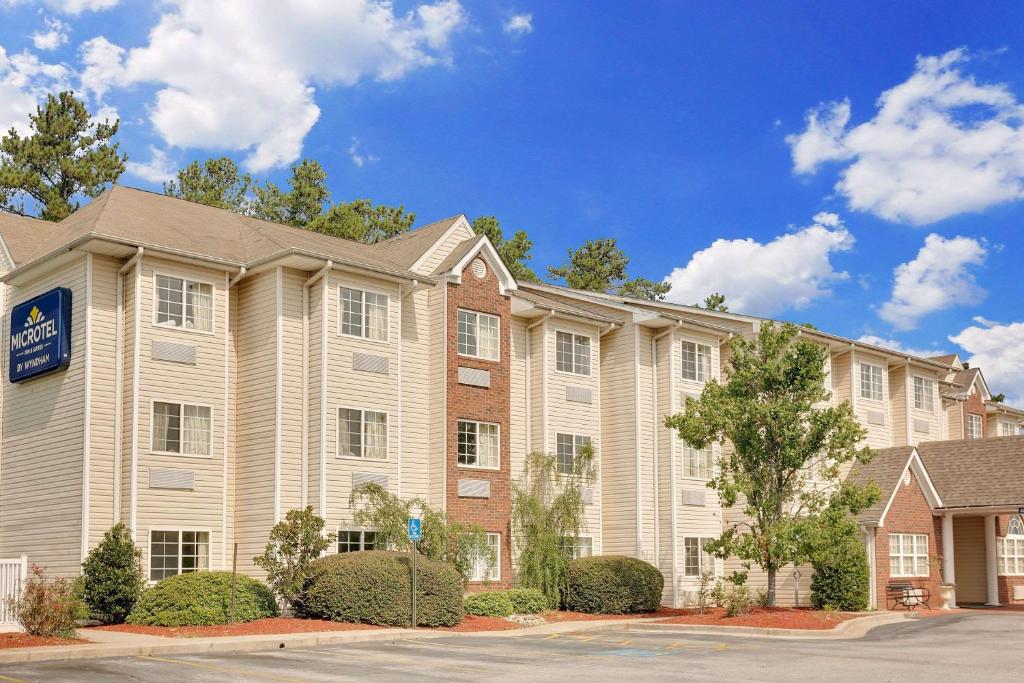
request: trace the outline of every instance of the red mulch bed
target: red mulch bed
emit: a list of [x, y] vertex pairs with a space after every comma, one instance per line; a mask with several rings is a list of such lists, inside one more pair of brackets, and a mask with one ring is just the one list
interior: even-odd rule
[[814, 630], [831, 630], [840, 623], [862, 615], [857, 613], [828, 612], [797, 608], [758, 608], [745, 615], [733, 617], [726, 617], [724, 609], [715, 608], [701, 615], [694, 610], [681, 610], [686, 614], [658, 621], [664, 624], [690, 624], [716, 626], [738, 626]]
[[461, 623], [455, 626], [449, 627], [439, 627], [433, 630], [455, 632], [480, 632], [514, 630], [521, 628], [521, 626], [502, 617], [498, 617], [466, 615]]
[[94, 627], [98, 629], [168, 637], [215, 637], [249, 635], [259, 635], [378, 629], [382, 627], [372, 625], [335, 622], [324, 620], [277, 617], [256, 620], [251, 622], [212, 626], [198, 626], [168, 627], [122, 624]]
[[84, 644], [90, 641], [77, 638], [66, 638], [39, 636], [34, 636], [18, 632], [19, 633], [0, 633], [0, 649], [53, 646]]
[[656, 612], [637, 614], [595, 614], [566, 611], [546, 612], [541, 615], [548, 622], [611, 620], [639, 618], [647, 619], [672, 617], [691, 614], [691, 610], [667, 608], [659, 608]]

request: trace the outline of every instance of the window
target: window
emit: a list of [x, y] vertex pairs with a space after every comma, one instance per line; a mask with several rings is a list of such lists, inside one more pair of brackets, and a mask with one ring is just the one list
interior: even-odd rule
[[209, 570], [209, 531], [159, 531], [155, 530], [150, 532], [150, 573], [149, 580], [155, 582], [182, 573]]
[[376, 532], [372, 531], [354, 530], [342, 530], [338, 532], [337, 541], [337, 553], [355, 552], [376, 549]]
[[711, 378], [711, 346], [685, 341], [681, 342], [682, 366], [682, 379], [687, 380], [705, 382]]
[[706, 550], [707, 544], [716, 539], [709, 537], [684, 537], [684, 574], [688, 577], [698, 577], [705, 573], [716, 574], [715, 556]]
[[205, 456], [210, 455], [211, 433], [211, 407], [165, 402], [153, 402], [152, 407], [152, 450], [155, 452]]
[[1019, 435], [1020, 431], [1016, 424], [1008, 422], [999, 422], [999, 436], [1014, 436]]
[[156, 292], [156, 325], [206, 332], [212, 332], [213, 288], [210, 284], [162, 275], [157, 275], [155, 284]]
[[918, 410], [932, 412], [934, 408], [934, 381], [930, 379], [921, 377], [914, 377], [914, 408]]
[[930, 570], [928, 552], [928, 535], [920, 534], [890, 534], [889, 543], [890, 577], [925, 577], [930, 575]]
[[967, 437], [970, 439], [979, 439], [983, 437], [983, 429], [981, 416], [973, 414], [968, 414], [967, 419]]
[[883, 390], [882, 367], [877, 365], [862, 362], [860, 365], [860, 394], [862, 398], [879, 401], [883, 400]]
[[572, 559], [577, 559], [583, 557], [591, 557], [593, 554], [593, 537], [581, 536], [574, 539], [570, 537], [563, 537], [560, 541], [560, 546], [564, 552], [568, 552]]
[[341, 287], [339, 291], [340, 305], [340, 334], [387, 342], [388, 338], [388, 295]]
[[338, 414], [338, 455], [342, 457], [356, 457], [371, 460], [386, 460], [388, 456], [388, 418], [386, 413], [373, 411], [341, 408]]
[[567, 475], [572, 473], [575, 459], [580, 453], [583, 446], [591, 446], [591, 440], [589, 436], [558, 433], [556, 436], [556, 459], [557, 473]]
[[478, 556], [474, 558], [470, 580], [478, 582], [483, 581], [495, 581], [500, 580], [501, 552], [501, 535], [498, 533], [486, 533], [487, 543], [494, 554], [494, 565], [488, 572], [488, 563], [486, 557]]
[[1015, 516], [1010, 519], [1005, 537], [998, 539], [998, 574], [1006, 576], [1024, 576], [1024, 522], [1020, 516]]
[[457, 337], [458, 353], [462, 355], [476, 357], [488, 360], [498, 360], [500, 356], [499, 337], [499, 326], [500, 320], [498, 316], [463, 310], [458, 310]]
[[460, 420], [457, 424], [457, 448], [458, 464], [462, 466], [495, 469], [499, 468], [499, 425], [495, 424]]
[[683, 450], [683, 477], [688, 478], [709, 480], [713, 475], [713, 454], [711, 448], [701, 449], [695, 449], [685, 446]]
[[560, 331], [556, 333], [556, 371], [584, 375], [590, 375], [590, 337]]

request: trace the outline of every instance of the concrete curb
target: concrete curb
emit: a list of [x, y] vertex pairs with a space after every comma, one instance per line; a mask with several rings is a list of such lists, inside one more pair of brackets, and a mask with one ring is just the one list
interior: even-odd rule
[[912, 614], [887, 612], [885, 613], [858, 617], [838, 624], [835, 628], [827, 630], [815, 630], [735, 626], [715, 626], [657, 623], [634, 623], [627, 626], [625, 630], [636, 631], [648, 631], [697, 635], [725, 635], [764, 638], [804, 639], [809, 640], [836, 640], [860, 638], [873, 629], [882, 626], [898, 623], [915, 618]]

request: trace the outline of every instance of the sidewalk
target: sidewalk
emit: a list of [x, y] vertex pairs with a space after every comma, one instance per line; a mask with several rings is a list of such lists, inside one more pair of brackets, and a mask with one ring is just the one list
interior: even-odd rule
[[107, 657], [152, 656], [180, 654], [243, 652], [290, 648], [313, 648], [328, 645], [376, 641], [394, 641], [443, 637], [456, 638], [511, 638], [624, 629], [633, 631], [784, 638], [817, 639], [847, 639], [860, 637], [875, 627], [900, 622], [912, 617], [904, 613], [883, 613], [861, 617], [839, 624], [835, 629], [824, 631], [746, 627], [712, 627], [696, 625], [660, 624], [648, 619], [632, 618], [584, 621], [564, 621], [508, 631], [454, 632], [429, 629], [392, 629], [191, 638], [172, 638], [115, 631], [91, 630], [80, 634], [93, 642], [86, 644], [0, 650], [0, 664], [61, 660], [89, 659]]

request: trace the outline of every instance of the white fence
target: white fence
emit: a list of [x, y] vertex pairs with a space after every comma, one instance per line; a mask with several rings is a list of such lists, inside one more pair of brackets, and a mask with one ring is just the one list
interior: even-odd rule
[[27, 556], [23, 554], [20, 558], [12, 559], [0, 559], [0, 625], [16, 624], [17, 622], [13, 612], [8, 605], [8, 599], [17, 600], [20, 596], [23, 584], [27, 576], [28, 568]]

